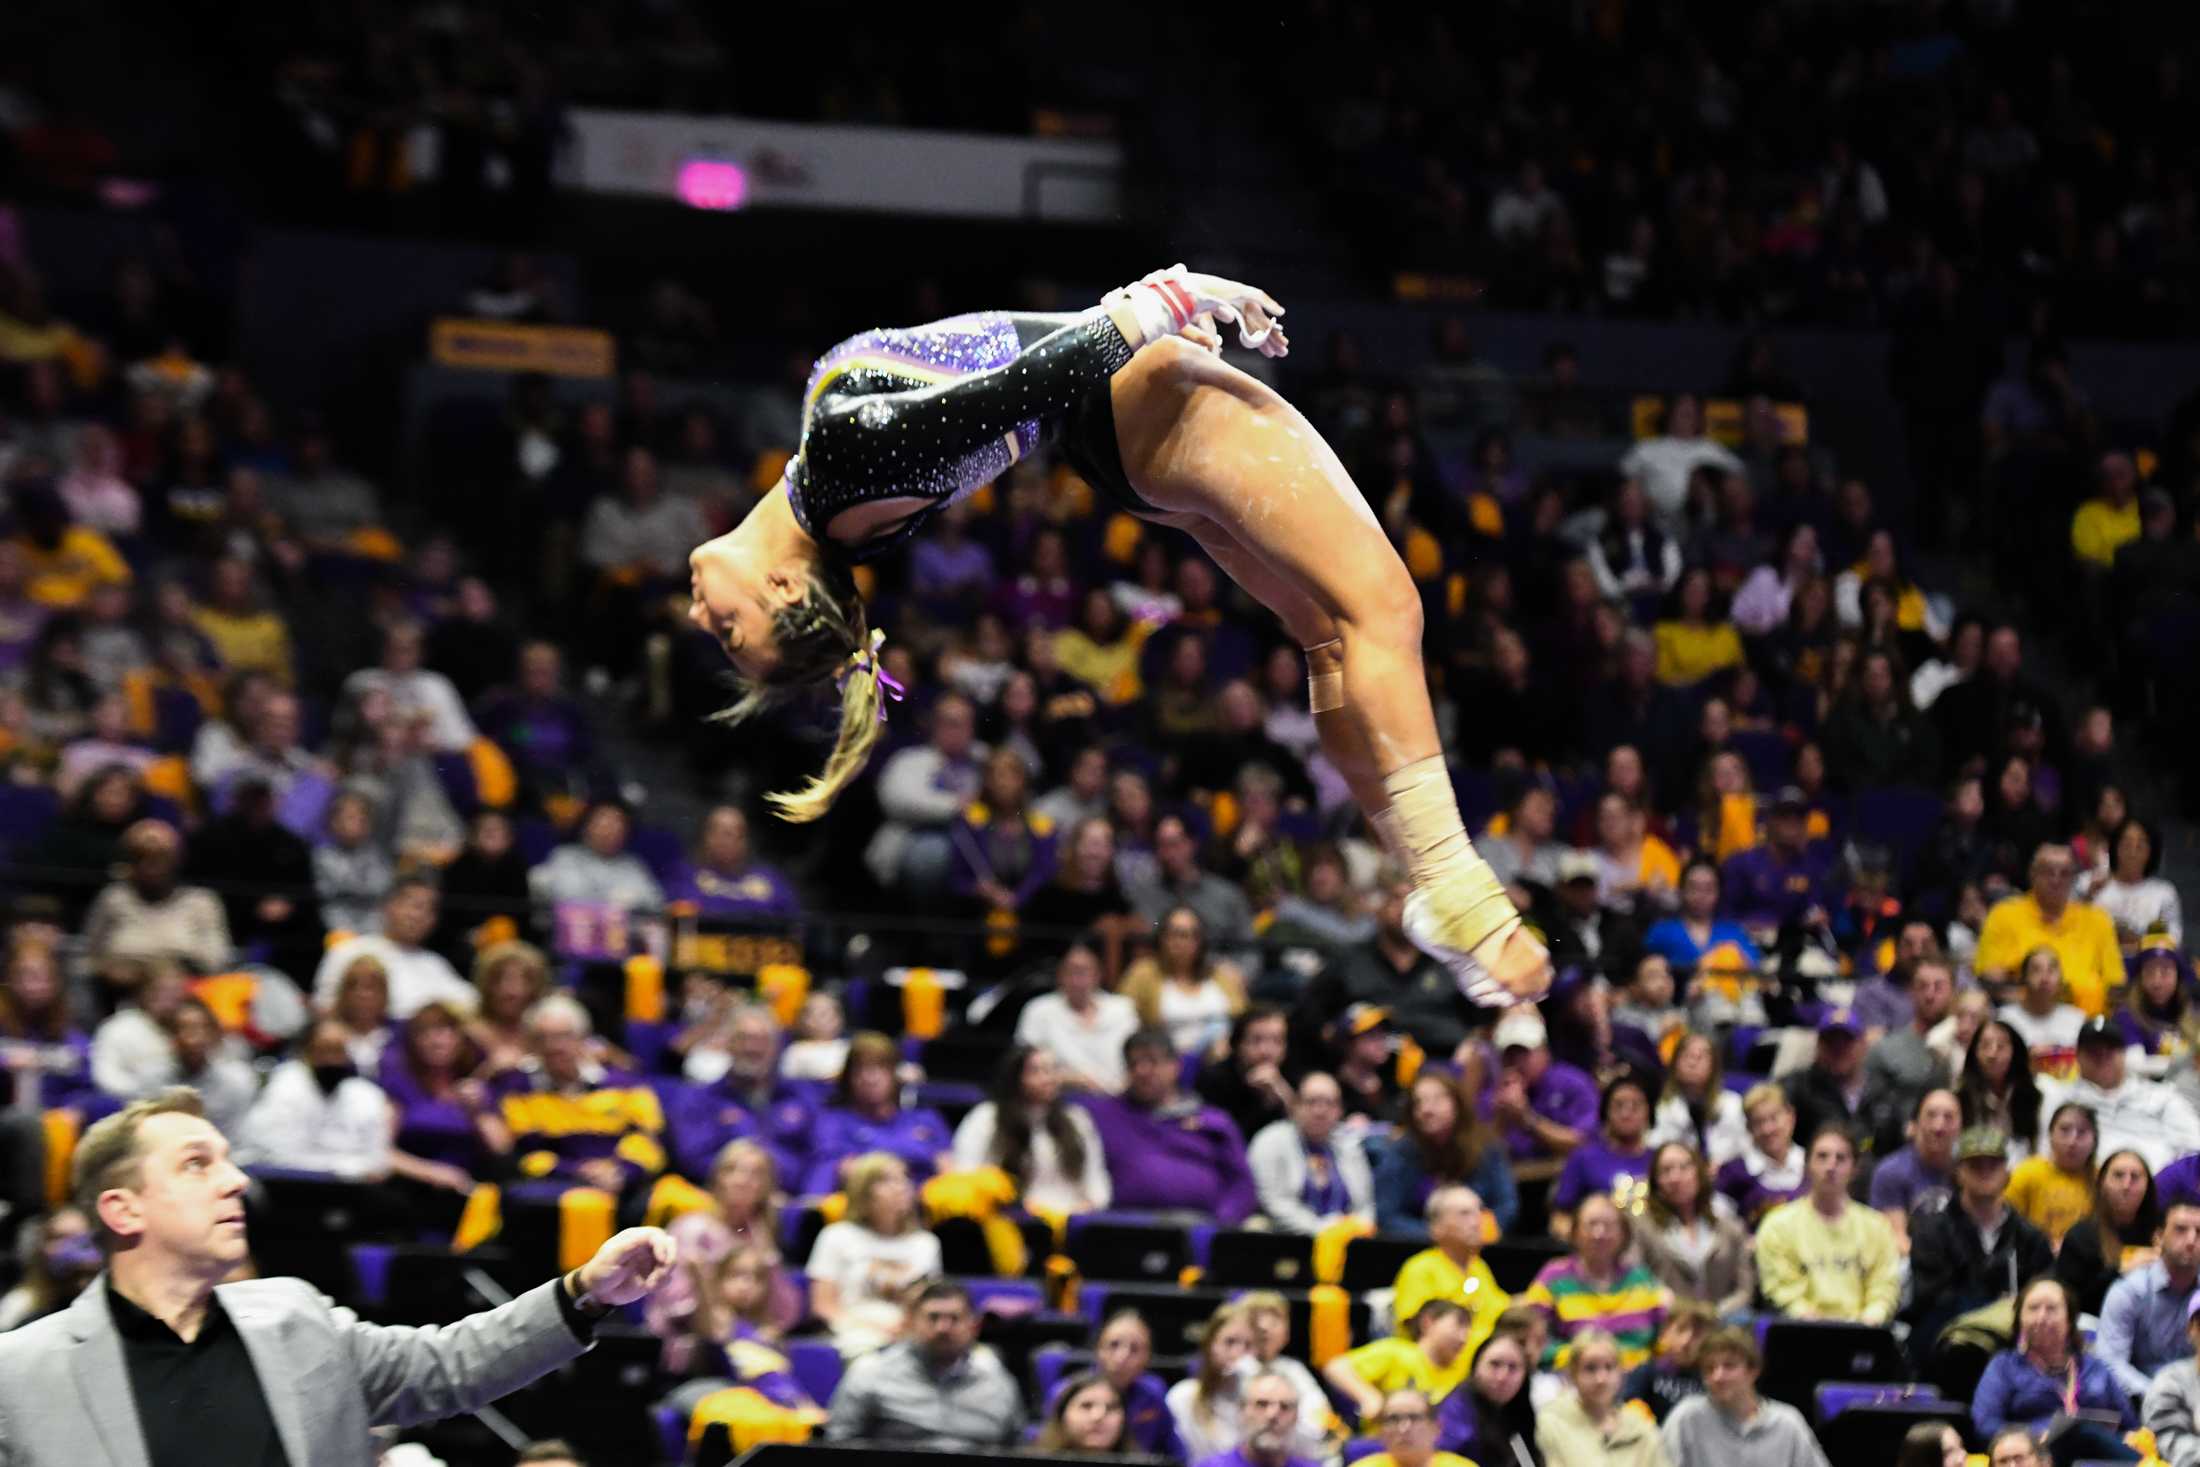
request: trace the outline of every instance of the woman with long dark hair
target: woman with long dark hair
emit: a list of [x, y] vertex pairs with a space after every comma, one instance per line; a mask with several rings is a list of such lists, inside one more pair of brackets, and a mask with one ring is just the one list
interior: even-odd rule
[[1063, 1101], [1059, 1068], [1049, 1051], [1020, 1043], [1010, 1050], [995, 1073], [990, 1098], [972, 1109], [953, 1134], [953, 1155], [958, 1167], [997, 1166], [1017, 1182], [1023, 1204], [1052, 1211], [1077, 1212], [1105, 1209], [1112, 1199], [1112, 1185], [1105, 1165], [1101, 1141], [1086, 1111]]
[[1435, 1070], [1422, 1070], [1410, 1088], [1404, 1133], [1385, 1150], [1374, 1178], [1378, 1231], [1423, 1240], [1429, 1236], [1425, 1215], [1429, 1194], [1444, 1183], [1464, 1183], [1476, 1192], [1502, 1232], [1510, 1229], [1519, 1211], [1517, 1193], [1505, 1147], [1481, 1124], [1474, 1099], [1463, 1082]]
[[2028, 1152], [2040, 1131], [2042, 1096], [2033, 1073], [2033, 1062], [2026, 1039], [2007, 1021], [1998, 1017], [1983, 1021], [1967, 1049], [1957, 1092], [1965, 1127], [1990, 1126], [2000, 1129], [2013, 1146]]
[[1542, 1458], [1537, 1441], [1537, 1415], [1528, 1390], [1535, 1363], [1529, 1341], [1519, 1332], [1501, 1327], [1486, 1338], [1474, 1352], [1466, 1382], [1443, 1400], [1438, 1411], [1438, 1448], [1478, 1463], [1541, 1464]]
[[2093, 1214], [2069, 1228], [2056, 1255], [2054, 1275], [2070, 1287], [2079, 1313], [2098, 1315], [2111, 1285], [2122, 1275], [2151, 1261], [2156, 1255], [2154, 1241], [2161, 1223], [2161, 1211], [2151, 1169], [2138, 1151], [2120, 1150], [2103, 1159], [2096, 1178]]
[[1642, 1223], [1636, 1228], [1635, 1241], [1643, 1262], [1676, 1300], [1699, 1300], [1725, 1319], [1751, 1307], [1756, 1281], [1751, 1235], [1729, 1212], [1720, 1210], [1709, 1164], [1693, 1147], [1680, 1141], [1659, 1144], [1652, 1158]]

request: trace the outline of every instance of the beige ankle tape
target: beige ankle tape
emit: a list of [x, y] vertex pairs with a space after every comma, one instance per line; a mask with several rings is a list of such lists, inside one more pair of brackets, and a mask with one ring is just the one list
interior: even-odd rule
[[1340, 636], [1302, 649], [1308, 656], [1309, 669], [1308, 686], [1310, 711], [1317, 715], [1341, 709], [1345, 705], [1344, 676], [1341, 667], [1318, 672], [1313, 670], [1313, 654], [1343, 645]]
[[1520, 919], [1501, 882], [1467, 837], [1442, 757], [1432, 756], [1393, 772], [1385, 780], [1399, 837], [1408, 854], [1417, 888], [1423, 891], [1443, 926], [1442, 941], [1469, 952]]

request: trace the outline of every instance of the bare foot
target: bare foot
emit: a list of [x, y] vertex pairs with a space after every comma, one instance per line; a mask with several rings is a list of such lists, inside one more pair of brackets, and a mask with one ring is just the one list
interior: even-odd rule
[[1539, 1000], [1550, 990], [1554, 976], [1547, 949], [1524, 924], [1514, 927], [1495, 944], [1496, 952], [1481, 951], [1475, 955], [1493, 979], [1521, 1001], [1532, 1002]]

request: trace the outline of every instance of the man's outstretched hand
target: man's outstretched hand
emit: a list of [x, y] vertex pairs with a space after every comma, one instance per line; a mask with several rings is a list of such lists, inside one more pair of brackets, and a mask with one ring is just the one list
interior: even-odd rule
[[677, 1246], [670, 1234], [659, 1228], [642, 1227], [624, 1230], [607, 1240], [594, 1256], [571, 1275], [576, 1301], [584, 1305], [612, 1307], [624, 1305], [650, 1294], [668, 1277], [677, 1257]]

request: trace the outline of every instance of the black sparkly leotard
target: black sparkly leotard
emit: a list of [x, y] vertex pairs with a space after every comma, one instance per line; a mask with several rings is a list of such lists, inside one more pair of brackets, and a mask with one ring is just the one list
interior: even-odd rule
[[[1109, 380], [1134, 354], [1110, 316], [1099, 310], [1075, 316], [964, 315], [909, 329], [878, 329], [841, 342], [816, 363], [806, 390], [801, 446], [786, 472], [789, 502], [798, 522], [824, 549], [847, 560], [867, 560], [908, 541], [939, 509], [987, 482], [1050, 440], [1057, 440], [1071, 463], [1090, 483], [1133, 513], [1152, 512], [1124, 476], [1116, 441]], [[858, 505], [901, 497], [929, 501], [855, 545], [831, 539], [825, 532], [837, 514]]]

